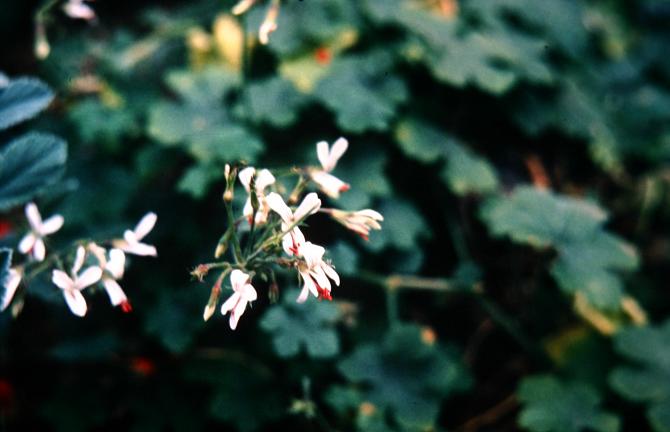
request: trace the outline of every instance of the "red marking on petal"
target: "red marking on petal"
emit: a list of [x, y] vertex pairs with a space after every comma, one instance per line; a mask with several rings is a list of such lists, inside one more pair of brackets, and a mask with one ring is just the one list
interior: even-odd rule
[[130, 367], [132, 371], [140, 375], [144, 376], [148, 376], [154, 373], [156, 368], [155, 363], [151, 359], [144, 357], [134, 357], [131, 361]]
[[349, 190], [350, 189], [350, 185], [345, 183], [339, 189], [340, 192], [345, 192]]
[[314, 56], [318, 63], [322, 65], [326, 65], [330, 63], [332, 60], [332, 54], [330, 50], [326, 47], [320, 47], [314, 52]]
[[123, 301], [120, 305], [121, 308], [124, 313], [128, 313], [132, 312], [132, 307], [129, 301], [125, 300], [127, 301]]
[[321, 287], [317, 286], [317, 291], [319, 295], [318, 298], [320, 300], [324, 299], [330, 301], [332, 301], [332, 297], [330, 291]]

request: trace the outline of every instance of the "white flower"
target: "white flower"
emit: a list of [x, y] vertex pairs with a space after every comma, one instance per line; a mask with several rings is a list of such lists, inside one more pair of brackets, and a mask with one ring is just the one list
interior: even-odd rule
[[348, 142], [345, 138], [341, 137], [330, 148], [326, 141], [317, 142], [317, 156], [322, 166], [322, 170], [314, 169], [310, 171], [310, 175], [313, 181], [320, 187], [323, 192], [332, 198], [338, 198], [341, 192], [347, 191], [351, 186], [329, 173], [336, 167], [338, 161], [348, 148]]
[[2, 297], [0, 301], [0, 311], [4, 311], [10, 304], [19, 285], [22, 277], [22, 273], [18, 270], [14, 268], [10, 268], [7, 275], [3, 283], [4, 291]]
[[156, 247], [140, 242], [153, 228], [157, 220], [157, 215], [151, 211], [145, 215], [136, 226], [134, 230], [126, 230], [124, 233], [124, 239], [118, 239], [113, 241], [114, 247], [131, 254], [142, 256], [157, 256]]
[[22, 254], [31, 254], [36, 261], [43, 261], [46, 254], [46, 250], [43, 238], [58, 231], [62, 226], [64, 222], [64, 218], [60, 215], [54, 215], [43, 222], [37, 206], [33, 203], [28, 203], [25, 208], [25, 213], [31, 228], [31, 231], [23, 237], [19, 244], [18, 249]]
[[274, 0], [268, 8], [264, 20], [259, 29], [259, 42], [263, 45], [269, 44], [269, 35], [277, 29], [277, 20], [279, 12], [279, 2], [276, 0]]
[[358, 211], [345, 211], [334, 209], [329, 212], [337, 221], [356, 233], [366, 240], [368, 240], [369, 233], [371, 229], [380, 230], [381, 226], [379, 222], [383, 221], [383, 216], [376, 211], [370, 209], [366, 209]]
[[[247, 193], [251, 194], [251, 180], [255, 175], [255, 192], [258, 199], [259, 205], [255, 218], [255, 224], [259, 225], [265, 223], [270, 210], [265, 197], [264, 190], [269, 186], [275, 183], [275, 178], [268, 169], [263, 169], [256, 173], [256, 169], [252, 167], [247, 167], [239, 172], [238, 176]], [[250, 223], [253, 216], [253, 209], [250, 195], [246, 202], [243, 211], [244, 215]]]
[[[286, 204], [283, 199], [279, 194], [273, 192], [268, 195], [266, 199], [270, 208], [278, 214], [282, 220], [281, 231], [286, 231], [290, 226], [317, 212], [321, 206], [321, 202], [316, 193], [307, 194], [294, 213]], [[296, 225], [291, 231], [283, 237], [282, 244], [285, 251], [288, 255], [297, 255], [299, 246], [305, 242], [305, 237], [299, 228]]]
[[94, 20], [96, 17], [95, 11], [88, 5], [84, 3], [84, 0], [68, 0], [68, 2], [63, 5], [63, 9], [66, 14], [71, 18], [76, 19], [83, 19], [89, 21]]
[[60, 270], [53, 270], [52, 275], [52, 282], [57, 286], [63, 290], [64, 297], [72, 313], [78, 316], [82, 317], [86, 314], [87, 308], [86, 302], [81, 292], [85, 288], [97, 282], [101, 279], [103, 273], [101, 268], [97, 266], [92, 266], [79, 273], [84, 263], [85, 255], [85, 250], [83, 246], [78, 246], [76, 253], [76, 257], [71, 272], [71, 276]]
[[110, 299], [111, 304], [114, 306], [120, 305], [124, 312], [130, 312], [132, 307], [123, 290], [117, 281], [123, 278], [125, 267], [125, 254], [121, 249], [114, 248], [109, 251], [108, 258], [106, 250], [94, 243], [89, 243], [88, 248], [94, 255], [98, 261], [99, 265], [103, 272], [101, 279], [102, 284]]
[[249, 283], [250, 276], [238, 269], [231, 271], [230, 279], [231, 285], [234, 292], [223, 304], [220, 311], [224, 315], [230, 312], [230, 317], [229, 324], [231, 329], [235, 330], [239, 320], [246, 308], [247, 303], [251, 302], [257, 299], [257, 293], [253, 286]]
[[310, 293], [321, 299], [332, 300], [330, 293], [331, 287], [330, 278], [339, 287], [340, 279], [334, 268], [322, 259], [326, 249], [310, 242], [306, 242], [298, 248], [298, 255], [304, 260], [298, 264], [298, 270], [304, 282], [303, 288], [297, 300], [298, 303], [303, 303], [307, 298]]

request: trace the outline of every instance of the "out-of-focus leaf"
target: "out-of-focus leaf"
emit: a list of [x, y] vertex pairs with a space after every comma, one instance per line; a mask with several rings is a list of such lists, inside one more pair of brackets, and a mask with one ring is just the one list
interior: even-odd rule
[[403, 250], [411, 250], [415, 248], [418, 237], [422, 235], [429, 236], [429, 228], [421, 215], [411, 203], [397, 199], [395, 200], [384, 200], [376, 209], [384, 216], [383, 229], [379, 231], [372, 231], [370, 234], [370, 240], [366, 245], [375, 252], [391, 246]]
[[163, 291], [156, 303], [147, 312], [144, 324], [146, 332], [155, 336], [166, 348], [175, 353], [180, 353], [187, 349], [196, 333], [203, 325], [202, 320], [193, 318], [200, 316], [200, 309], [194, 301], [194, 292], [190, 290], [181, 290], [177, 291]]
[[370, 15], [374, 20], [382, 24], [396, 24], [407, 30], [410, 36], [403, 50], [407, 58], [424, 62], [437, 79], [457, 87], [473, 84], [483, 90], [496, 94], [501, 94], [507, 91], [520, 79], [541, 83], [551, 83], [554, 75], [543, 60], [545, 44], [542, 40], [498, 26], [490, 26], [473, 31], [454, 17], [443, 16], [427, 7], [421, 7], [409, 0], [366, 0], [365, 4]]
[[63, 386], [57, 387], [56, 393], [50, 397], [50, 399], [43, 404], [40, 414], [46, 418], [57, 432], [86, 432], [103, 423], [105, 419], [105, 408], [98, 392], [90, 391], [90, 387], [86, 387], [86, 391], [81, 391], [83, 387], [73, 387], [71, 383], [67, 386]]
[[618, 417], [601, 409], [601, 395], [588, 385], [578, 382], [564, 383], [552, 376], [534, 376], [523, 379], [517, 393], [519, 400], [525, 405], [519, 416], [519, 424], [524, 428], [533, 432], [578, 432], [582, 431], [615, 432], [620, 431], [620, 423]]
[[384, 52], [374, 52], [366, 55], [342, 57], [335, 60], [329, 70], [327, 75], [318, 82], [313, 95], [335, 113], [337, 124], [344, 130], [358, 133], [370, 130], [382, 131], [386, 129], [395, 115], [397, 106], [407, 99], [408, 93], [404, 82], [392, 73], [393, 63], [392, 58]]
[[49, 105], [52, 100], [54, 95], [50, 88], [41, 81], [33, 78], [20, 78], [15, 80], [11, 80], [5, 85], [0, 87], [0, 130], [5, 129], [35, 116]]
[[392, 191], [392, 187], [385, 173], [385, 169], [388, 157], [383, 148], [364, 143], [349, 150], [337, 166], [335, 174], [348, 183], [356, 186], [340, 196], [338, 206], [350, 210], [358, 210], [372, 206], [374, 197], [384, 197], [390, 195]]
[[670, 417], [668, 413], [670, 409], [670, 319], [663, 324], [653, 327], [631, 328], [625, 329], [615, 336], [615, 349], [627, 359], [631, 361], [634, 365], [617, 367], [610, 376], [610, 385], [624, 398], [645, 403], [647, 407], [647, 417], [654, 430], [658, 432], [665, 432], [670, 431]]
[[259, 139], [242, 127], [233, 123], [224, 107], [224, 96], [237, 85], [239, 78], [231, 72], [223, 69], [209, 68], [197, 72], [179, 71], [170, 73], [167, 78], [168, 86], [179, 95], [181, 102], [158, 102], [149, 109], [148, 132], [154, 139], [168, 146], [185, 144], [189, 153], [198, 160], [208, 163], [241, 159], [253, 162], [263, 147]]
[[[249, 116], [255, 121], [266, 122], [276, 127], [285, 127], [294, 123], [297, 119], [298, 113], [306, 100], [305, 96], [298, 92], [291, 83], [279, 77], [275, 77], [264, 81], [254, 83], [248, 86], [246, 96], [248, 99]], [[241, 107], [244, 111], [247, 107], [243, 102]]]
[[427, 123], [414, 119], [408, 119], [399, 123], [395, 131], [396, 140], [406, 154], [423, 162], [433, 162], [441, 158], [446, 158], [446, 164], [442, 172], [442, 177], [449, 188], [457, 195], [465, 195], [471, 193], [487, 193], [495, 191], [498, 185], [497, 175], [493, 167], [484, 159], [476, 155], [456, 139], [443, 133]]
[[108, 360], [116, 353], [120, 346], [120, 341], [114, 333], [101, 333], [91, 337], [85, 337], [64, 341], [53, 347], [50, 351], [51, 356], [58, 360], [73, 363], [89, 361], [101, 361]]
[[366, 384], [368, 389], [364, 394], [365, 399], [380, 409], [390, 411], [399, 424], [410, 427], [425, 429], [432, 427], [437, 419], [441, 401], [452, 393], [467, 389], [471, 383], [470, 375], [460, 362], [455, 350], [442, 348], [431, 340], [422, 339], [421, 327], [413, 325], [395, 326], [381, 343], [366, 344], [359, 347], [348, 357], [339, 363], [339, 370], [352, 382]]
[[284, 294], [282, 304], [269, 309], [264, 315], [260, 322], [261, 327], [273, 335], [273, 343], [276, 353], [281, 357], [292, 357], [298, 355], [302, 347], [311, 358], [325, 358], [335, 356], [339, 351], [339, 341], [334, 325], [338, 312], [336, 305], [330, 302], [320, 302], [310, 298], [303, 304], [295, 303], [300, 291], [290, 290]]
[[571, 294], [582, 292], [593, 306], [607, 310], [619, 310], [623, 291], [623, 283], [618, 272], [635, 270], [639, 264], [636, 250], [620, 238], [605, 231], [603, 225], [607, 218], [605, 211], [594, 204], [583, 200], [557, 195], [530, 187], [519, 187], [509, 196], [494, 197], [489, 199], [482, 208], [481, 217], [495, 236], [508, 236], [514, 241], [540, 248], [553, 247], [559, 254], [551, 268], [551, 273], [564, 291]]
[[65, 142], [59, 138], [52, 135], [40, 133], [29, 133], [10, 142], [0, 153], [0, 210], [6, 210], [30, 200], [48, 186], [54, 184], [62, 175], [67, 157], [67, 147]]
[[113, 109], [106, 106], [96, 99], [88, 99], [73, 106], [68, 113], [69, 117], [75, 125], [80, 138], [84, 143], [97, 145], [104, 144], [108, 145], [110, 149], [117, 150], [121, 145], [122, 140], [128, 136], [135, 136], [139, 131], [137, 123], [134, 117], [129, 110], [123, 108], [117, 109]]
[[273, 376], [271, 370], [253, 358], [246, 358], [244, 353], [225, 352], [230, 361], [216, 360], [200, 361], [191, 363], [186, 370], [186, 375], [188, 379], [212, 386], [213, 396], [210, 407], [211, 414], [216, 418], [235, 424], [243, 432], [258, 430], [263, 425], [269, 421], [279, 418], [286, 411], [280, 389], [277, 385], [277, 377]]
[[[317, 3], [305, 1], [295, 2], [286, 2], [282, 4], [277, 23], [277, 30], [271, 34], [268, 47], [281, 58], [294, 57], [304, 52], [327, 44], [342, 33], [355, 31], [359, 19], [356, 8], [347, 0], [323, 0]], [[265, 8], [257, 8], [250, 13], [250, 28], [256, 29], [260, 26], [265, 14]]]
[[223, 172], [215, 167], [207, 164], [199, 164], [190, 168], [181, 178], [178, 185], [178, 190], [190, 194], [193, 198], [200, 199], [204, 197], [212, 183], [223, 178]]
[[358, 252], [349, 244], [343, 241], [339, 241], [334, 245], [328, 248], [329, 253], [332, 258], [332, 262], [339, 274], [347, 276], [355, 276], [358, 269], [359, 262]]

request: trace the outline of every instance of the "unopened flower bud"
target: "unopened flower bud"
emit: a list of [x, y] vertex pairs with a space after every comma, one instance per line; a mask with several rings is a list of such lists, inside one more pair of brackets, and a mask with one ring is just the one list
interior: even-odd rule
[[260, 27], [259, 32], [259, 42], [264, 45], [269, 44], [269, 35], [277, 29], [277, 19], [279, 12], [279, 0], [273, 0], [271, 5], [268, 8], [265, 18]]
[[223, 200], [227, 202], [232, 202], [234, 195], [234, 186], [235, 180], [237, 176], [237, 167], [232, 167], [228, 164], [226, 164], [224, 170], [224, 174], [226, 181], [226, 187], [225, 191], [223, 195]]
[[201, 282], [202, 282], [204, 278], [208, 273], [210, 269], [210, 266], [206, 264], [201, 264], [196, 267], [196, 268], [192, 270], [190, 274]]
[[218, 259], [226, 252], [230, 238], [232, 234], [233, 228], [231, 227], [223, 234], [218, 243], [214, 253], [214, 257]]
[[43, 60], [49, 56], [50, 52], [50, 45], [46, 36], [46, 32], [43, 24], [39, 23], [36, 27], [35, 41], [34, 50], [35, 54], [38, 59]]
[[268, 295], [270, 303], [273, 304], [277, 302], [279, 298], [279, 287], [275, 280], [270, 284]]
[[226, 274], [224, 272], [217, 280], [215, 284], [212, 288], [208, 302], [205, 308], [203, 314], [203, 318], [205, 322], [212, 316], [215, 311], [218, 301], [218, 299], [221, 293], [221, 286], [223, 278], [222, 276]]

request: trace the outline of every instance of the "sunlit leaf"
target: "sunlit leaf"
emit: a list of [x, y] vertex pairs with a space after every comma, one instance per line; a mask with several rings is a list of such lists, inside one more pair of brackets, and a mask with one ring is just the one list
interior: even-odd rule
[[517, 242], [540, 248], [553, 247], [559, 255], [550, 269], [559, 286], [567, 293], [583, 293], [591, 304], [598, 308], [618, 311], [624, 287], [619, 273], [636, 269], [638, 265], [638, 256], [635, 249], [620, 238], [604, 230], [603, 225], [607, 217], [605, 211], [593, 203], [528, 187], [518, 187], [511, 195], [490, 198], [483, 207], [481, 217], [495, 236], [507, 236]]

